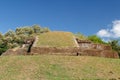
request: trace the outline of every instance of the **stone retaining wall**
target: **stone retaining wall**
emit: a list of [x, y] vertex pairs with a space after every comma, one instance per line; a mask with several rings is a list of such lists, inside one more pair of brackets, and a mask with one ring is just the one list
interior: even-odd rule
[[78, 51], [80, 51], [80, 49], [78, 48], [63, 48], [49, 47], [32, 47], [31, 50], [31, 54], [35, 55], [40, 54], [45, 54], [43, 55], [48, 54], [61, 55], [67, 55], [76, 56]]
[[31, 53], [29, 54], [35, 55], [39, 55], [37, 54], [46, 55], [47, 54], [54, 55], [52, 54], [57, 55], [64, 55], [79, 56], [96, 56], [100, 57], [115, 58], [119, 58], [119, 56], [117, 52], [110, 50], [103, 50], [91, 49], [87, 49], [73, 48], [63, 48], [49, 47], [32, 47], [31, 49]]

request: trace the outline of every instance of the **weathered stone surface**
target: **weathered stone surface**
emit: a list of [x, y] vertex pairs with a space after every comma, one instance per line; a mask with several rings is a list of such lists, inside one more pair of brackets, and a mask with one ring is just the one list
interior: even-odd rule
[[31, 54], [49, 54], [62, 55], [71, 55], [76, 56], [77, 55], [77, 51], [81, 50], [77, 48], [64, 48], [50, 47], [32, 47], [31, 50]]
[[20, 48], [14, 51], [13, 49], [8, 49], [4, 54], [3, 52], [2, 56], [11, 55], [26, 55], [27, 54], [27, 50], [24, 48]]
[[57, 55], [64, 55], [79, 56], [95, 56], [99, 57], [114, 58], [119, 58], [118, 53], [114, 51], [110, 50], [106, 50], [92, 49], [87, 49], [73, 48], [63, 48], [49, 47], [32, 47], [31, 49], [31, 53], [29, 54], [35, 55], [42, 54], [43, 55], [50, 54], [54, 55], [52, 54]]
[[110, 50], [105, 50], [104, 51], [103, 50], [101, 54], [103, 57], [114, 58], [119, 58], [119, 56], [117, 52]]

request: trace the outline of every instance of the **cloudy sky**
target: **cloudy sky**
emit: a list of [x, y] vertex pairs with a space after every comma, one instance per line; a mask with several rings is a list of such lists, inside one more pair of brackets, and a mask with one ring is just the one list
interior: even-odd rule
[[97, 32], [97, 35], [101, 37], [106, 37], [110, 38], [108, 37], [115, 38], [119, 38], [120, 36], [120, 20], [116, 20], [112, 22], [112, 24], [111, 28], [102, 29]]
[[91, 35], [96, 34], [101, 37], [104, 38], [119, 38], [120, 36], [120, 0], [0, 0], [0, 32], [4, 33], [10, 29], [14, 29], [17, 27], [26, 26], [30, 26], [34, 24], [37, 24], [43, 26], [48, 27], [53, 30], [64, 31], [70, 31], [74, 33], [80, 32], [86, 35]]

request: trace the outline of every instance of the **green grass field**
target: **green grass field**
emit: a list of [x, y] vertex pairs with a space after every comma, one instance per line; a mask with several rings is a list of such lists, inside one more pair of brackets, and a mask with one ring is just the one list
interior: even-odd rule
[[45, 33], [38, 36], [38, 39], [36, 45], [35, 43], [36, 46], [49, 47], [74, 47], [78, 46], [76, 45], [73, 37], [74, 35], [72, 33], [68, 32], [47, 32], [49, 33]]
[[38, 56], [4, 56], [0, 57], [0, 80], [116, 80], [120, 80], [120, 59], [115, 59], [103, 58], [93, 57], [75, 56], [62, 56], [44, 55], [40, 55]]

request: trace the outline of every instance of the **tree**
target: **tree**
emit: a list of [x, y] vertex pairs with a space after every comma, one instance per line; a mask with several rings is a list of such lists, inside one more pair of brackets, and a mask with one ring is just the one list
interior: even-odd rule
[[6, 43], [0, 43], [0, 55], [8, 49], [8, 47]]
[[18, 35], [23, 34], [22, 28], [16, 28], [15, 33]]
[[22, 28], [17, 28], [15, 31], [17, 35], [21, 35], [22, 34], [26, 35], [30, 35], [34, 33], [34, 31], [32, 27], [20, 27]]
[[9, 36], [8, 36], [4, 38], [3, 41], [3, 42], [12, 43], [13, 42], [13, 38]]
[[112, 49], [118, 52], [118, 53], [120, 57], [120, 45], [118, 40], [113, 40], [108, 42], [109, 44], [110, 46], [111, 44]]
[[32, 27], [34, 31], [34, 33], [40, 33], [41, 29], [42, 28], [38, 25], [33, 25]]
[[25, 27], [21, 29], [24, 31], [23, 33], [29, 36], [30, 35], [34, 33], [34, 29], [33, 31], [32, 27]]
[[42, 28], [40, 32], [41, 33], [43, 33], [50, 32], [49, 28], [45, 27], [46, 28]]
[[2, 33], [0, 31], [0, 39], [4, 38], [3, 37]]
[[12, 30], [10, 30], [6, 33], [5, 34], [4, 36], [6, 37], [10, 36], [8, 37], [14, 37], [16, 33]]

